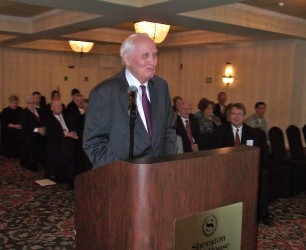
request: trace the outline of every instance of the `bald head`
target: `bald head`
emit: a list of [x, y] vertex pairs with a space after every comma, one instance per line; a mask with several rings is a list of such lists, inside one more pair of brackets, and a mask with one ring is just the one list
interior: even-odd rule
[[146, 83], [149, 79], [153, 77], [157, 63], [157, 50], [156, 46], [152, 40], [145, 34], [133, 34], [124, 41], [120, 50], [120, 54], [123, 62], [125, 66], [128, 70], [141, 84]]
[[52, 112], [54, 113], [52, 114], [59, 115], [61, 114], [63, 110], [61, 101], [58, 99], [54, 99], [55, 100], [52, 100], [51, 105], [50, 107]]
[[191, 112], [191, 107], [189, 103], [190, 102], [184, 101], [182, 101], [179, 106], [178, 109], [179, 107], [179, 112], [182, 117], [186, 119], [188, 119], [189, 116]]
[[26, 99], [26, 105], [28, 109], [32, 111], [36, 108], [36, 104], [35, 99], [33, 96], [27, 96]]

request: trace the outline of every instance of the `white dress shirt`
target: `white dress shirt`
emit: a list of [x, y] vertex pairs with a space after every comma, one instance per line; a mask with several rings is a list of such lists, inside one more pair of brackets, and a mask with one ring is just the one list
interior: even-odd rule
[[63, 131], [65, 135], [69, 132], [69, 130], [62, 115], [63, 114], [57, 115], [54, 114], [54, 115], [58, 121], [59, 121], [62, 127]]
[[242, 126], [238, 128], [237, 128], [232, 125], [232, 127], [234, 138], [235, 140], [236, 134], [237, 129], [239, 129], [238, 133], [240, 141], [241, 143], [242, 133], [242, 127], [244, 126]]
[[[182, 121], [186, 131], [186, 124], [187, 126], [186, 121], [188, 121], [190, 126], [190, 122], [189, 119], [187, 119], [183, 117], [180, 115], [180, 117]], [[192, 135], [193, 144], [194, 142], [195, 144], [195, 141]], [[191, 130], [191, 127], [190, 128]]]
[[[141, 118], [144, 125], [147, 131], [147, 126], [144, 112], [142, 104], [142, 90], [140, 86], [142, 85], [126, 68], [125, 75], [128, 82], [129, 86], [133, 86], [137, 87], [137, 98], [136, 102], [138, 113]], [[142, 84], [146, 86], [146, 93], [149, 100], [150, 102], [150, 95], [148, 87], [148, 82], [145, 82], [147, 83]]]

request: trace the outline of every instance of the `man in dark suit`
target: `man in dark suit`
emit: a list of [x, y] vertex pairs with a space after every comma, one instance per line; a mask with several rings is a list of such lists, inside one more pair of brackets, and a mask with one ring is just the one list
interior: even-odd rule
[[214, 147], [228, 147], [237, 146], [243, 144], [253, 146], [258, 146], [254, 136], [254, 129], [249, 126], [243, 123], [245, 116], [246, 111], [244, 105], [240, 103], [235, 103], [230, 106], [228, 111], [229, 113], [229, 123], [222, 124], [216, 131], [214, 138]]
[[19, 105], [19, 98], [15, 95], [9, 96], [9, 107], [4, 108], [0, 114], [1, 128], [1, 153], [5, 156], [9, 158], [20, 158], [21, 149], [22, 145], [21, 146], [21, 141], [22, 127], [20, 123], [21, 117], [23, 110]]
[[77, 89], [75, 88], [71, 90], [71, 95], [72, 99], [70, 103], [68, 103], [68, 104], [65, 111], [67, 111], [69, 113], [77, 113], [79, 112], [76, 102], [76, 98], [80, 95], [80, 91]]
[[50, 177], [54, 176], [57, 181], [64, 182], [68, 182], [68, 184], [73, 185], [74, 178], [77, 174], [81, 173], [82, 163], [82, 157], [81, 144], [79, 140], [79, 136], [76, 131], [76, 122], [73, 117], [62, 113], [62, 104], [60, 100], [52, 100], [51, 105], [52, 115], [48, 116], [45, 121], [46, 133], [47, 159], [46, 166], [46, 177]]
[[73, 117], [73, 118], [77, 123], [77, 128], [80, 133], [78, 134], [83, 134], [85, 119], [85, 108], [84, 99], [85, 99], [83, 95], [79, 93], [73, 97], [73, 101], [70, 103], [68, 105], [64, 112], [65, 113], [66, 113]]
[[27, 107], [25, 108], [21, 118], [22, 131], [23, 135], [22, 134], [23, 147], [22, 151], [21, 164], [25, 167], [34, 171], [38, 171], [39, 167], [44, 165], [45, 147], [45, 129], [44, 124], [42, 119], [43, 115], [41, 110], [36, 108], [36, 104], [35, 100], [33, 96], [28, 96], [26, 101]]
[[222, 124], [226, 123], [227, 121], [227, 113], [226, 115], [227, 107], [226, 103], [227, 99], [227, 96], [225, 92], [220, 92], [217, 97], [218, 102], [214, 107], [214, 112], [213, 110], [214, 115], [219, 117], [221, 120]]
[[260, 167], [259, 188], [258, 211], [258, 218], [263, 221], [263, 223], [269, 226], [273, 225], [272, 219], [270, 217], [268, 213], [268, 205], [270, 201], [270, 186], [268, 150], [266, 139], [264, 133], [258, 129], [253, 128], [243, 123], [245, 117], [246, 111], [245, 106], [241, 103], [235, 103], [231, 104], [228, 110], [228, 114], [229, 122], [222, 125], [217, 129], [214, 138], [214, 144], [216, 148], [223, 147], [230, 147], [242, 145], [256, 146], [260, 147]]
[[44, 118], [46, 113], [46, 103], [43, 101], [45, 101], [45, 97], [41, 95], [42, 94], [38, 91], [34, 91], [33, 93], [32, 91], [32, 95], [34, 99], [35, 103], [36, 109], [39, 110], [39, 111], [42, 116], [42, 118]]
[[191, 108], [189, 103], [185, 101], [182, 101], [178, 109], [179, 113], [179, 114], [176, 119], [176, 134], [180, 136], [182, 139], [183, 147], [183, 151], [186, 152], [195, 152], [199, 151], [199, 149], [200, 141], [199, 143], [200, 137], [200, 131], [199, 126], [197, 121], [191, 113]]
[[138, 115], [135, 122], [134, 135], [134, 158], [146, 158], [154, 156], [156, 157], [175, 153], [175, 132], [170, 95], [166, 81], [159, 77], [154, 75], [157, 62], [157, 50], [156, 46], [150, 38], [144, 34], [133, 34], [125, 40], [121, 47], [120, 54], [126, 68], [110, 79], [104, 81], [93, 89], [90, 95], [85, 122], [83, 147], [94, 167], [98, 167], [103, 166], [116, 160], [127, 160], [129, 156], [130, 129], [129, 124], [130, 119], [129, 114], [129, 96], [128, 92], [129, 86], [135, 85], [137, 92], [137, 107]]

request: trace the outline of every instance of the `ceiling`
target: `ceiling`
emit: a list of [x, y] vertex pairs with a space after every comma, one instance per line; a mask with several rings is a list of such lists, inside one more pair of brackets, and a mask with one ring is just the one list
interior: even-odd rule
[[71, 51], [68, 44], [68, 39], [91, 41], [96, 42], [92, 53], [107, 54], [118, 53], [118, 49], [121, 43], [128, 35], [133, 33], [133, 22], [143, 20], [163, 23], [171, 24], [170, 33], [164, 42], [157, 46], [162, 47], [179, 47], [200, 45], [209, 46], [243, 43], [271, 39], [306, 39], [306, 0], [182, 0], [46, 0], [0, 0], [0, 47], [11, 47], [63, 51]]

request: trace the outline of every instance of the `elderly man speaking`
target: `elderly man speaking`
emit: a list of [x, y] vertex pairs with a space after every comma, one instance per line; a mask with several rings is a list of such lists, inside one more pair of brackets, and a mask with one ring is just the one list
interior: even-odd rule
[[128, 91], [130, 86], [134, 87], [136, 94], [137, 112], [138, 114], [135, 122], [134, 137], [133, 158], [146, 158], [154, 156], [156, 157], [175, 153], [175, 131], [172, 113], [171, 100], [166, 80], [154, 75], [157, 62], [157, 50], [156, 46], [150, 38], [145, 34], [133, 34], [124, 41], [120, 50], [120, 55], [125, 66], [123, 70], [116, 75], [104, 81], [98, 85], [91, 91], [85, 122], [83, 148], [88, 156], [94, 167], [98, 167], [103, 166], [116, 160], [129, 160], [130, 130], [129, 123], [130, 119], [129, 112], [129, 95]]

